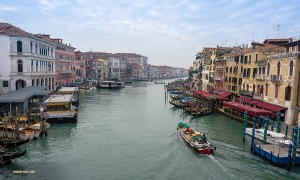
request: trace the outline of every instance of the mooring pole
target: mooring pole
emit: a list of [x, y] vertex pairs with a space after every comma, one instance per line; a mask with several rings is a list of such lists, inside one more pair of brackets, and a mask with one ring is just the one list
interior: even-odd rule
[[245, 111], [244, 114], [244, 120], [243, 133], [243, 142], [245, 142], [246, 126], [247, 124], [247, 111]]

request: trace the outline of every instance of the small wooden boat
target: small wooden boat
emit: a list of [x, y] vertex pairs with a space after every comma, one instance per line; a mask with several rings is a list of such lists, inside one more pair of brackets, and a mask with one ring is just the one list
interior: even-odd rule
[[9, 165], [11, 163], [11, 159], [7, 160], [0, 159], [0, 167], [4, 167]]
[[0, 156], [4, 159], [2, 160], [14, 159], [22, 156], [26, 154], [26, 148], [21, 152], [16, 151], [14, 152], [4, 152], [2, 149], [0, 152]]
[[216, 146], [215, 146], [209, 142], [208, 141], [205, 136], [206, 135], [199, 132], [198, 132], [191, 128], [190, 127], [189, 125], [183, 122], [179, 122], [177, 129], [178, 134], [181, 136], [184, 141], [198, 152], [198, 153], [203, 154], [207, 154], [209, 155], [216, 150]]
[[29, 138], [25, 140], [15, 140], [17, 141], [11, 140], [5, 141], [2, 139], [0, 141], [0, 145], [4, 145], [4, 141], [6, 144], [6, 147], [12, 147], [21, 145], [26, 143], [29, 142]]
[[158, 84], [165, 84], [165, 83], [161, 81], [162, 82], [156, 82], [156, 81], [153, 83]]

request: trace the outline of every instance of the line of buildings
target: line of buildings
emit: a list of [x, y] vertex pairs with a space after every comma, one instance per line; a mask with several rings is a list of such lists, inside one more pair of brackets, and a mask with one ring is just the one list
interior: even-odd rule
[[167, 78], [187, 76], [187, 69], [162, 66], [156, 66], [148, 64], [148, 58], [139, 54], [133, 53], [115, 53], [115, 54], [103, 52], [87, 52], [75, 51], [76, 48], [72, 47], [71, 44], [66, 43], [60, 38], [51, 38], [50, 35], [42, 34], [32, 34], [8, 23], [0, 23], [0, 95], [12, 91], [29, 86], [47, 86], [49, 90], [55, 90], [60, 85], [67, 86], [75, 82], [83, 82], [86, 80], [95, 80], [99, 81], [108, 80], [126, 81], [152, 79], [155, 78]]
[[193, 62], [193, 66], [189, 71], [189, 76], [192, 80], [191, 87], [195, 89], [203, 90], [218, 94], [225, 94], [232, 101], [236, 101], [241, 100], [245, 102], [251, 101], [251, 105], [275, 112], [281, 111], [281, 119], [287, 124], [296, 124], [297, 121], [300, 122], [300, 85], [299, 81], [300, 73], [300, 39], [286, 38], [283, 39], [267, 39], [262, 43], [256, 42], [252, 42], [250, 48], [246, 45], [230, 47], [204, 47], [202, 51], [196, 54], [196, 58]]

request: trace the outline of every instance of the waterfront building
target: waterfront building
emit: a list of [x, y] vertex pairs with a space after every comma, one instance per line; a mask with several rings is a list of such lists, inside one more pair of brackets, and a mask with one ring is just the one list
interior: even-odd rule
[[239, 90], [242, 84], [242, 71], [243, 73], [242, 67], [243, 53], [244, 47], [238, 46], [232, 50], [232, 52], [226, 55], [226, 67], [225, 86], [225, 90], [226, 90], [233, 93], [233, 98], [236, 99], [236, 98], [239, 94]]
[[109, 70], [108, 71], [108, 75], [110, 80], [116, 80], [114, 81], [120, 80], [120, 59], [118, 58], [113, 57], [109, 57], [108, 60], [108, 66]]
[[50, 42], [23, 30], [8, 23], [0, 23], [0, 58], [1, 63], [0, 70], [0, 94], [4, 94], [15, 90], [29, 86], [47, 86], [50, 91], [55, 89], [56, 64], [55, 63], [55, 43]]
[[226, 55], [230, 53], [232, 49], [233, 48], [227, 47], [217, 47], [215, 51], [214, 68], [214, 88], [220, 90], [225, 90], [225, 85], [226, 67]]
[[200, 71], [200, 69], [199, 69], [202, 63], [202, 56], [201, 52], [199, 52], [196, 54], [196, 58], [193, 62], [192, 71], [192, 77], [191, 82], [195, 89], [201, 89], [202, 85], [201, 79], [199, 75]]
[[79, 82], [83, 82], [86, 76], [86, 60], [83, 59], [81, 51], [76, 51], [75, 54], [75, 81]]
[[209, 82], [209, 87], [213, 87], [214, 85], [214, 74], [215, 66], [214, 68], [215, 62], [214, 62], [216, 58], [216, 48], [212, 48], [210, 52], [210, 57], [211, 55], [210, 59], [211, 59], [210, 65], [210, 69]]
[[266, 58], [266, 72], [265, 77], [266, 81], [266, 85], [264, 97], [264, 100], [272, 104], [277, 105], [281, 107], [286, 107], [278, 110], [284, 113], [284, 122], [287, 124], [296, 124], [297, 120], [300, 120], [300, 116], [298, 113], [300, 101], [299, 99], [300, 93], [299, 85], [300, 67], [300, 40], [294, 41], [290, 39], [289, 43], [284, 44], [285, 49], [285, 53], [269, 55]]

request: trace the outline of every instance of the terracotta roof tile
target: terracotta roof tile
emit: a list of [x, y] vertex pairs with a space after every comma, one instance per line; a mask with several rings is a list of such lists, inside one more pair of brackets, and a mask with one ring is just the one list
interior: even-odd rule
[[31, 34], [19, 28], [8, 23], [1, 23], [0, 21], [0, 34]]
[[262, 51], [271, 51], [269, 50], [274, 51], [285, 51], [285, 48], [284, 47], [272, 44], [265, 44], [264, 46], [257, 48], [257, 50]]

